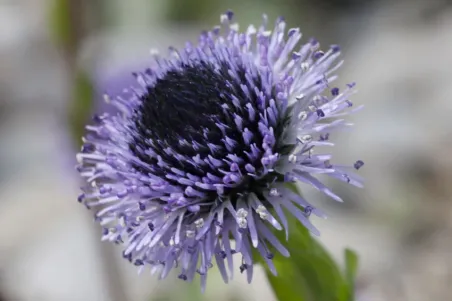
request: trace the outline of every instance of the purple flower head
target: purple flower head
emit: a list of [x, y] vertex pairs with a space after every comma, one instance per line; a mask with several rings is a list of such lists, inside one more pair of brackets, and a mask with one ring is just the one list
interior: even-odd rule
[[251, 283], [253, 272], [253, 249], [258, 250], [274, 274], [272, 247], [287, 258], [290, 254], [271, 229], [284, 230], [288, 238], [288, 223], [283, 210], [288, 210], [315, 235], [319, 233], [309, 220], [310, 214], [325, 217], [321, 211], [287, 188], [287, 182], [305, 182], [336, 200], [342, 200], [316, 178], [315, 174], [325, 174], [356, 186], [362, 186], [359, 177], [350, 172], [363, 166], [362, 160], [344, 167], [330, 163], [331, 155], [315, 153], [316, 146], [331, 146], [329, 132], [348, 125], [341, 117], [351, 112], [349, 98], [353, 92], [353, 83], [342, 91], [330, 85], [337, 77], [333, 74], [343, 62], [337, 62], [341, 50], [335, 45], [322, 52], [318, 42], [312, 38], [307, 44], [299, 44], [301, 34], [298, 29], [286, 29], [286, 23], [281, 19], [277, 20], [273, 30], [267, 29], [267, 17], [258, 29], [251, 25], [242, 33], [232, 21], [233, 13], [229, 12], [221, 16], [221, 25], [201, 34], [197, 45], [188, 43], [182, 51], [171, 48], [166, 59], [152, 52], [155, 65], [134, 75], [138, 84], [126, 94], [105, 98], [119, 113], [96, 116], [77, 158], [80, 164], [78, 170], [87, 183], [79, 200], [89, 208], [97, 209], [95, 217], [104, 228], [103, 239], [125, 244], [124, 257], [142, 269], [148, 267], [164, 279], [172, 269], [178, 270], [180, 279], [190, 281], [198, 274], [204, 290], [209, 269], [215, 262], [225, 282], [232, 278], [235, 269], [232, 254], [240, 253], [243, 259], [240, 268]]

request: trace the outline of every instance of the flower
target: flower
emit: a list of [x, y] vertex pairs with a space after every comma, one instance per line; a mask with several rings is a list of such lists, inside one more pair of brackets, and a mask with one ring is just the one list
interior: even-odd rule
[[342, 200], [316, 178], [314, 174], [325, 174], [356, 186], [361, 186], [361, 181], [351, 170], [360, 168], [364, 162], [358, 161], [349, 167], [330, 164], [331, 155], [315, 153], [314, 147], [333, 145], [328, 141], [330, 131], [349, 125], [340, 117], [353, 111], [349, 99], [353, 92], [353, 83], [341, 92], [330, 85], [337, 77], [333, 74], [343, 62], [336, 62], [340, 54], [340, 47], [333, 45], [324, 53], [315, 39], [296, 48], [302, 35], [297, 28], [285, 30], [286, 24], [282, 18], [277, 20], [273, 31], [267, 30], [267, 17], [258, 29], [251, 25], [243, 32], [239, 32], [238, 25], [232, 23], [233, 13], [229, 11], [221, 17], [221, 25], [201, 34], [197, 45], [188, 43], [182, 51], [170, 48], [167, 59], [152, 51], [155, 61], [153, 66], [134, 75], [140, 88], [133, 88], [126, 95], [105, 97], [118, 110], [118, 114], [105, 114], [94, 117], [94, 125], [86, 126], [89, 132], [77, 157], [80, 164], [78, 170], [87, 183], [79, 199], [86, 207], [99, 209], [94, 217], [104, 228], [102, 239], [125, 244], [124, 257], [142, 269], [149, 265], [152, 272], [158, 272], [164, 279], [172, 269], [179, 269], [179, 279], [190, 281], [199, 273], [203, 290], [206, 284], [208, 270], [215, 261], [225, 282], [234, 276], [233, 254], [240, 253], [243, 258], [239, 271], [246, 272], [249, 283], [253, 274], [253, 249], [261, 254], [272, 272], [276, 274], [270, 250], [274, 249], [287, 258], [289, 253], [271, 229], [284, 230], [288, 239], [288, 222], [282, 209], [287, 210], [314, 234], [319, 233], [309, 220], [310, 214], [325, 217], [321, 211], [287, 188], [287, 184], [298, 181], [309, 184], [336, 200]]

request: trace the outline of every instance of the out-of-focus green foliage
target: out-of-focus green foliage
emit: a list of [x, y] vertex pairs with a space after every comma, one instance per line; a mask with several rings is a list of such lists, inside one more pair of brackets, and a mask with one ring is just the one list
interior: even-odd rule
[[[316, 239], [311, 236], [307, 229], [297, 221], [288, 213], [286, 216], [289, 221], [290, 237], [286, 243], [284, 232], [275, 232], [275, 234], [281, 242], [285, 242], [285, 246], [289, 250], [291, 257], [285, 258], [275, 253], [275, 257], [273, 260], [279, 276], [274, 276], [266, 267], [266, 273], [276, 296], [280, 300], [290, 301], [299, 300], [354, 300], [354, 280], [356, 276], [358, 261], [357, 255], [350, 250], [345, 250], [345, 270], [343, 271], [329, 254]], [[290, 188], [296, 190], [295, 186]]]
[[73, 56], [77, 54], [77, 49], [68, 49], [71, 47], [78, 47], [77, 39], [74, 37], [76, 24], [71, 16], [71, 0], [53, 0], [52, 6], [50, 11], [49, 24], [49, 28], [54, 40], [61, 49], [68, 64], [69, 72], [73, 72], [76, 74], [73, 77], [74, 81], [72, 87], [73, 91], [70, 97], [68, 117], [68, 121], [70, 130], [75, 142], [79, 144], [84, 131], [84, 127], [91, 112], [93, 94], [94, 88], [88, 75], [81, 71], [77, 71], [77, 66], [73, 66], [75, 61]]
[[72, 29], [70, 13], [70, 0], [53, 0], [52, 6], [50, 10], [49, 25], [49, 29], [53, 37], [54, 41], [60, 45], [66, 45], [70, 42], [71, 38]]
[[94, 92], [94, 88], [91, 80], [87, 74], [82, 72], [79, 72], [76, 77], [74, 85], [73, 100], [70, 104], [69, 111], [69, 120], [71, 128], [71, 132], [74, 137], [74, 140], [78, 143], [80, 143], [80, 140], [84, 133], [84, 125], [87, 123], [88, 119], [91, 115], [91, 111]]
[[215, 8], [214, 1], [204, 0], [191, 0], [189, 5], [179, 5], [182, 4], [178, 1], [170, 0], [168, 2], [169, 7], [168, 12], [168, 19], [172, 20], [183, 21], [191, 21], [200, 19], [204, 16], [208, 14], [208, 12]]

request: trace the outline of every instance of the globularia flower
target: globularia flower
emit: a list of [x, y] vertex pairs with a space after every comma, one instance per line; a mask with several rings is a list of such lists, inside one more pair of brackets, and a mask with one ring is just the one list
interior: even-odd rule
[[349, 166], [332, 165], [330, 154], [317, 154], [314, 147], [334, 145], [328, 141], [330, 131], [349, 125], [341, 117], [352, 111], [349, 98], [353, 92], [353, 83], [342, 91], [329, 85], [336, 79], [334, 73], [342, 63], [337, 61], [340, 54], [339, 46], [332, 46], [323, 53], [315, 39], [299, 46], [301, 34], [298, 28], [286, 30], [286, 23], [281, 19], [277, 20], [273, 31], [268, 31], [266, 16], [260, 28], [250, 26], [242, 33], [236, 24], [232, 24], [233, 12], [221, 15], [221, 25], [201, 34], [197, 45], [187, 43], [183, 50], [170, 49], [168, 58], [163, 58], [152, 52], [155, 60], [151, 67], [134, 75], [140, 88], [130, 90], [127, 95], [106, 98], [117, 109], [119, 114], [95, 116], [93, 125], [87, 127], [89, 133], [77, 158], [80, 164], [77, 168], [88, 184], [79, 200], [89, 208], [98, 208], [95, 218], [104, 228], [103, 239], [125, 244], [124, 257], [142, 269], [147, 266], [164, 279], [173, 268], [178, 270], [180, 279], [190, 281], [199, 273], [204, 289], [208, 271], [215, 262], [225, 282], [234, 275], [233, 254], [240, 253], [242, 257], [240, 268], [251, 282], [253, 271], [253, 248], [261, 254], [272, 272], [276, 274], [270, 250], [275, 250], [288, 258], [289, 252], [273, 233], [272, 229], [284, 230], [288, 238], [288, 224], [283, 209], [287, 210], [314, 234], [319, 233], [309, 220], [310, 215], [324, 216], [321, 211], [287, 188], [287, 183], [298, 181], [309, 184], [336, 200], [342, 200], [313, 175], [325, 174], [351, 184], [361, 186], [359, 178], [351, 172], [352, 168], [358, 169], [364, 164], [361, 160]]

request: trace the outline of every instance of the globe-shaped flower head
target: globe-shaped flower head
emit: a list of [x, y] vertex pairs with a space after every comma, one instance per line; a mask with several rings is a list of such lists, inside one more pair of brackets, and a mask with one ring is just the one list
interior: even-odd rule
[[288, 232], [288, 224], [283, 210], [287, 210], [315, 234], [319, 233], [308, 219], [311, 214], [323, 217], [322, 212], [287, 188], [287, 183], [298, 181], [309, 184], [335, 199], [341, 200], [313, 175], [325, 174], [360, 187], [360, 181], [348, 168], [359, 168], [364, 164], [360, 160], [350, 167], [333, 165], [328, 154], [316, 154], [314, 147], [333, 145], [328, 140], [330, 131], [348, 125], [341, 117], [349, 112], [353, 84], [341, 92], [329, 85], [336, 79], [334, 73], [341, 63], [336, 61], [340, 54], [339, 46], [332, 46], [325, 52], [321, 51], [318, 42], [312, 38], [307, 44], [298, 45], [302, 33], [296, 28], [287, 30], [283, 19], [277, 20], [273, 31], [267, 30], [267, 17], [258, 29], [251, 25], [242, 33], [232, 22], [233, 12], [221, 15], [221, 25], [201, 34], [197, 45], [187, 44], [183, 50], [170, 49], [168, 58], [163, 58], [154, 53], [151, 67], [134, 75], [140, 88], [131, 89], [127, 95], [106, 97], [119, 114], [96, 116], [78, 156], [79, 171], [89, 184], [78, 199], [89, 208], [97, 208], [95, 217], [104, 227], [103, 239], [125, 244], [123, 256], [142, 269], [149, 266], [164, 279], [172, 269], [178, 269], [180, 279], [190, 281], [199, 273], [204, 289], [208, 271], [215, 262], [225, 281], [232, 277], [234, 269], [232, 254], [242, 254], [241, 272], [246, 272], [249, 282], [253, 273], [253, 248], [262, 255], [270, 269], [276, 274], [272, 261], [274, 249], [287, 258], [290, 254], [273, 233], [273, 229]]

